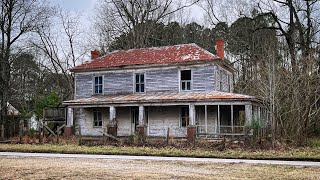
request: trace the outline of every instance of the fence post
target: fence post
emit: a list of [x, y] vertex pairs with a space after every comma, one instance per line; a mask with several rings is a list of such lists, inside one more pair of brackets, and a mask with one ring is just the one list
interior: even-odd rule
[[169, 142], [169, 134], [170, 128], [168, 126], [167, 130], [166, 143], [168, 146]]
[[79, 126], [79, 144], [81, 147], [82, 143], [82, 139], [81, 130], [81, 126]]

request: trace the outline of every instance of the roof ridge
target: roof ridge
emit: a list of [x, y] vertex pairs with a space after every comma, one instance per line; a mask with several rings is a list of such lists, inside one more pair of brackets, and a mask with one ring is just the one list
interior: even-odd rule
[[[194, 45], [198, 47], [199, 48], [204, 49], [197, 44], [195, 43], [185, 43], [183, 44], [168, 45], [162, 46], [154, 46], [150, 47], [136, 48], [126, 49], [122, 49], [116, 50], [109, 52], [106, 54], [104, 56], [111, 53], [116, 52], [128, 51], [135, 50], [153, 49], [160, 49], [170, 47], [180, 46], [189, 45]], [[102, 55], [101, 57], [103, 57]]]

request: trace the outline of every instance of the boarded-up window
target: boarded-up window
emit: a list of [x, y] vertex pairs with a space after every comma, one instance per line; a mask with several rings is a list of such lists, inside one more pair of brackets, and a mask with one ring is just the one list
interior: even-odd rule
[[180, 78], [181, 84], [181, 90], [183, 91], [187, 91], [191, 90], [191, 70], [182, 70], [180, 75], [181, 79]]
[[101, 76], [96, 76], [95, 79], [94, 93], [97, 94], [102, 94], [103, 82], [103, 77]]
[[135, 92], [145, 92], [145, 78], [143, 73], [139, 73], [135, 74]]
[[94, 118], [93, 117], [94, 127], [102, 127], [102, 112], [97, 110], [94, 110], [93, 114]]
[[181, 118], [181, 127], [187, 127], [189, 124], [189, 108], [187, 107], [181, 107], [181, 112], [180, 110], [181, 116], [180, 114]]

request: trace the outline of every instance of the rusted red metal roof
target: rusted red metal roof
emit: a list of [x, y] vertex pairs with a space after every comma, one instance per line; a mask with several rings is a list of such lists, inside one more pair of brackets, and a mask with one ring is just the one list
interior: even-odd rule
[[213, 92], [199, 92], [177, 93], [170, 93], [138, 94], [116, 95], [106, 95], [94, 96], [87, 98], [83, 98], [72, 100], [66, 101], [62, 104], [71, 106], [74, 105], [101, 105], [116, 104], [139, 103], [159, 103], [182, 102], [197, 102], [206, 101], [204, 102], [210, 101], [214, 102], [215, 101], [252, 101], [257, 99], [252, 96], [245, 95], [232, 93], [228, 93], [215, 91]]
[[109, 53], [101, 57], [94, 59], [89, 62], [82, 64], [71, 69], [71, 71], [90, 69], [98, 69], [103, 68], [124, 66], [131, 65], [156, 64], [160, 64], [177, 63], [194, 61], [209, 60], [216, 60], [221, 58], [213, 54], [193, 43], [192, 44], [188, 44], [169, 46], [158, 47], [137, 49], [126, 50], [116, 51]]

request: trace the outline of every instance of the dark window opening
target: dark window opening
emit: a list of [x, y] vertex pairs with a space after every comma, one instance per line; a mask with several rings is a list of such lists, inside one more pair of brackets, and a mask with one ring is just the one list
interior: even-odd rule
[[182, 91], [186, 91], [191, 90], [191, 70], [182, 70], [180, 76], [181, 74], [181, 80], [180, 78], [181, 84], [181, 89]]

